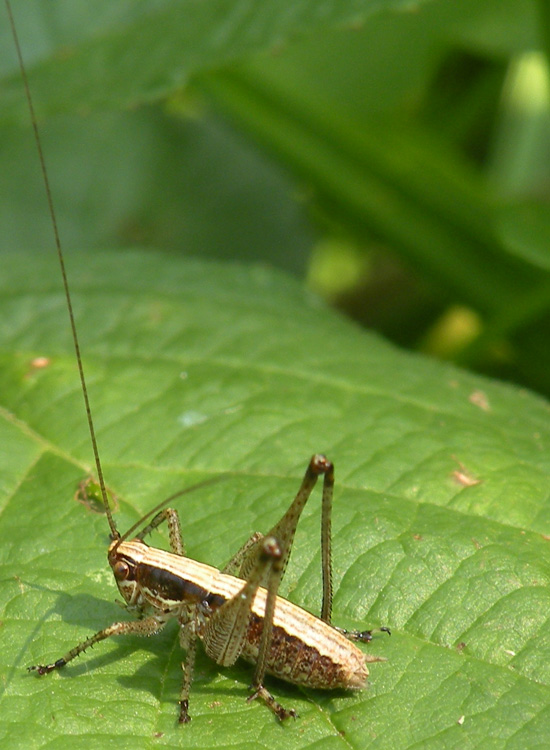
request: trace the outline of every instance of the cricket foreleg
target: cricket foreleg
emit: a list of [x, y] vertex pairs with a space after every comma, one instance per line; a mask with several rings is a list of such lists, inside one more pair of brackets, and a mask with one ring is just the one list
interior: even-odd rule
[[37, 671], [40, 676], [62, 667], [79, 655], [97, 643], [115, 635], [131, 635], [150, 636], [159, 632], [164, 627], [165, 622], [153, 616], [137, 621], [117, 622], [106, 628], [101, 630], [72, 649], [66, 654], [55, 662], [47, 665], [35, 665], [28, 668], [28, 671]]
[[175, 554], [181, 556], [185, 556], [185, 551], [182, 534], [180, 521], [178, 512], [172, 508], [165, 508], [156, 515], [152, 520], [137, 536], [141, 540], [159, 526], [166, 520], [168, 524], [169, 532], [169, 540], [171, 551]]

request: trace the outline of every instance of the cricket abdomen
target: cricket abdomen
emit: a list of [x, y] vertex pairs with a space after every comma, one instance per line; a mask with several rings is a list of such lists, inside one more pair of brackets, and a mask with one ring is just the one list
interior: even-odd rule
[[[367, 657], [352, 643], [334, 628], [297, 606], [282, 598], [278, 598], [275, 613], [270, 647], [267, 659], [267, 671], [271, 674], [291, 683], [321, 689], [349, 689], [356, 690], [365, 688], [369, 672], [366, 665]], [[248, 661], [256, 663], [263, 618], [254, 613], [250, 620], [246, 642], [241, 655]]]

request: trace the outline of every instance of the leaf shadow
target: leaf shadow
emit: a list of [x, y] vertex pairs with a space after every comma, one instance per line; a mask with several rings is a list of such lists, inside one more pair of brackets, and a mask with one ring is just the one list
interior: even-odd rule
[[[176, 621], [168, 623], [163, 631], [152, 638], [144, 638], [134, 635], [123, 636], [108, 639], [113, 646], [103, 653], [92, 653], [90, 648], [57, 672], [62, 679], [72, 679], [84, 674], [116, 664], [123, 664], [136, 650], [147, 651], [147, 661], [132, 671], [126, 671], [116, 676], [117, 682], [126, 688], [146, 691], [156, 700], [160, 702], [164, 699], [178, 703], [182, 672], [180, 665], [185, 658], [185, 653], [180, 647], [178, 627]], [[62, 653], [44, 653], [43, 663], [53, 662], [90, 635], [120, 620], [132, 620], [131, 616], [122, 608], [88, 594], [71, 595], [56, 591], [56, 602], [48, 609], [42, 612], [34, 627], [25, 640], [14, 663], [3, 689], [22, 666], [31, 643], [36, 640], [43, 625], [55, 615], [59, 616], [63, 623], [77, 627], [78, 631], [73, 640], [68, 640]], [[218, 698], [220, 694], [247, 697], [253, 669], [242, 662], [228, 670], [222, 670], [198, 648], [192, 694], [201, 695], [206, 699]], [[217, 676], [222, 672], [231, 674], [233, 682], [225, 682], [221, 688]], [[27, 583], [27, 585], [52, 593], [48, 587]], [[83, 635], [81, 627], [89, 627], [89, 633]], [[35, 674], [26, 673], [28, 677], [37, 678]], [[104, 644], [100, 642], [95, 646], [100, 649]]]
[[[121, 636], [110, 640], [113, 645], [107, 651], [91, 654], [89, 650], [81, 654], [82, 658], [71, 662], [57, 673], [64, 679], [75, 679], [86, 673], [120, 664], [121, 673], [114, 676], [118, 684], [129, 690], [145, 691], [158, 703], [173, 703], [176, 717], [182, 679], [181, 663], [185, 660], [185, 653], [179, 644], [179, 629], [176, 621], [168, 622], [163, 631], [152, 638], [144, 638], [134, 635]], [[66, 625], [74, 625], [79, 631], [73, 640], [68, 640], [62, 653], [48, 653], [44, 655], [47, 661], [55, 661], [85, 638], [119, 620], [132, 620], [131, 616], [113, 603], [87, 594], [71, 595], [57, 591], [55, 604], [43, 612], [23, 644], [3, 689], [21, 666], [30, 645], [46, 622], [56, 613]], [[221, 668], [208, 658], [199, 644], [197, 652], [194, 677], [191, 690], [191, 702], [212, 703], [226, 699], [241, 700], [245, 708], [254, 667], [241, 660], [230, 668]], [[342, 691], [328, 693], [320, 690], [305, 690], [268, 675], [265, 683], [283, 705], [292, 707], [296, 702], [313, 704], [324, 713], [332, 713], [336, 708], [334, 700], [350, 694]], [[137, 668], [124, 666], [136, 650], [147, 651], [147, 658]], [[51, 592], [47, 587], [28, 583], [38, 589]], [[84, 635], [81, 630], [85, 626], [91, 631]], [[101, 648], [104, 644], [99, 642], [96, 647]]]

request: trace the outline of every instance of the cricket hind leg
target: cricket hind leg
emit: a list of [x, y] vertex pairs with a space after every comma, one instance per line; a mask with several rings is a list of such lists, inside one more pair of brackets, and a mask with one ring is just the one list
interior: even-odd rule
[[323, 476], [321, 527], [321, 552], [322, 586], [323, 591], [321, 613], [320, 617], [324, 622], [331, 623], [332, 601], [332, 568], [331, 545], [331, 522], [334, 481], [334, 464], [321, 454], [314, 454], [310, 460], [300, 487], [296, 496], [290, 507], [277, 524], [270, 530], [269, 535], [278, 539], [283, 549], [283, 558], [281, 562], [280, 580], [284, 575], [294, 540], [296, 528], [302, 512], [320, 476]]
[[[253, 682], [251, 686], [252, 694], [248, 700], [260, 698], [280, 720], [296, 715], [295, 710], [288, 710], [281, 706], [263, 685], [266, 660], [271, 638], [273, 615], [276, 596], [281, 576], [282, 546], [276, 538], [270, 535], [263, 537], [255, 533], [230, 562], [237, 566], [243, 557], [242, 552], [246, 552], [247, 579], [239, 592], [215, 611], [209, 613], [203, 639], [206, 653], [219, 664], [225, 666], [231, 666], [242, 653], [249, 631], [252, 604], [257, 591], [263, 580], [267, 578], [267, 597], [258, 652], [257, 664]], [[203, 608], [209, 606], [205, 601]]]
[[[281, 707], [263, 685], [265, 675], [267, 655], [269, 650], [275, 598], [289, 558], [297, 525], [301, 514], [315, 486], [319, 476], [323, 476], [321, 528], [321, 558], [323, 595], [320, 619], [330, 625], [332, 617], [332, 569], [331, 536], [332, 506], [334, 487], [334, 464], [321, 454], [315, 454], [311, 458], [296, 497], [290, 507], [280, 520], [270, 531], [267, 536], [276, 538], [282, 549], [282, 556], [264, 576], [262, 583], [268, 590], [268, 596], [264, 618], [264, 624], [252, 689], [254, 691], [251, 700], [259, 696], [280, 719], [296, 715], [294, 711], [287, 711]], [[349, 631], [335, 627], [351, 641], [370, 642], [375, 629], [363, 631]], [[247, 543], [241, 570], [246, 567], [250, 558], [254, 554], [255, 546], [252, 539]], [[365, 655], [366, 661], [380, 661], [380, 657]], [[382, 627], [376, 629], [390, 634], [389, 628]]]
[[207, 655], [221, 666], [230, 666], [234, 664], [241, 654], [247, 639], [253, 600], [263, 579], [265, 572], [270, 570], [281, 555], [281, 550], [277, 540], [272, 537], [263, 537], [261, 545], [256, 547], [256, 561], [247, 580], [243, 582], [242, 588], [233, 596], [213, 611], [207, 598], [200, 606], [206, 622], [202, 638]]
[[267, 663], [271, 640], [276, 599], [281, 579], [284, 572], [284, 549], [276, 538], [270, 535], [264, 538], [264, 558], [270, 557], [271, 561], [262, 577], [267, 577], [267, 594], [254, 677], [250, 688], [252, 692], [248, 699], [248, 703], [258, 697], [276, 715], [279, 720], [284, 720], [291, 717], [296, 718], [297, 714], [294, 709], [285, 709], [263, 685], [267, 667]]
[[330, 624], [332, 601], [331, 525], [331, 516], [334, 479], [334, 465], [322, 454], [315, 454], [310, 460], [300, 487], [293, 503], [277, 524], [273, 527], [266, 538], [275, 538], [281, 547], [281, 557], [275, 560], [264, 576], [263, 582], [267, 589], [267, 597], [262, 630], [255, 673], [251, 687], [252, 693], [248, 700], [261, 699], [280, 721], [297, 716], [295, 709], [285, 709], [263, 685], [271, 639], [274, 612], [279, 586], [286, 569], [299, 519], [319, 476], [323, 475], [321, 534], [321, 548], [323, 595], [321, 619]]
[[[248, 623], [253, 594], [248, 604], [244, 603], [243, 594], [262, 585], [268, 590], [256, 666], [249, 700], [260, 698], [280, 720], [296, 716], [296, 712], [280, 705], [263, 684], [267, 666], [277, 593], [290, 555], [298, 521], [319, 476], [324, 476], [322, 501], [321, 548], [323, 579], [323, 600], [321, 618], [330, 624], [332, 596], [331, 547], [330, 543], [332, 499], [334, 480], [334, 466], [324, 455], [315, 454], [310, 460], [300, 487], [291, 506], [265, 537], [258, 532], [248, 540], [227, 565], [224, 572], [238, 570], [238, 575], [247, 582], [239, 594], [240, 602], [235, 598], [223, 605], [224, 613], [215, 612], [215, 623], [209, 624], [212, 632], [217, 629], [218, 642], [225, 645], [217, 645], [215, 659], [224, 658], [229, 654], [236, 659], [243, 647], [247, 627], [243, 627], [242, 623]], [[236, 610], [243, 613], [246, 608], [247, 616], [241, 613], [239, 634], [235, 633]], [[226, 645], [230, 626], [233, 640], [231, 646]], [[211, 642], [216, 642], [213, 636]]]
[[[221, 572], [234, 574], [246, 581], [257, 562], [258, 552], [264, 538], [273, 537], [281, 544], [282, 554], [280, 579], [283, 577], [291, 551], [297, 525], [303, 510], [317, 482], [318, 477], [323, 475], [322, 513], [321, 524], [321, 549], [323, 588], [323, 601], [321, 611], [321, 619], [330, 624], [331, 618], [332, 596], [331, 528], [332, 501], [334, 481], [334, 466], [323, 454], [315, 454], [310, 460], [300, 487], [290, 507], [282, 517], [265, 536], [258, 532], [251, 536]], [[267, 587], [268, 572], [265, 572], [261, 585]]]
[[289, 718], [297, 718], [298, 714], [294, 709], [285, 709], [262, 684], [255, 688], [252, 685], [253, 694], [248, 697], [247, 701], [250, 702], [258, 698], [263, 701], [268, 708], [272, 711], [279, 720], [283, 721]]
[[255, 532], [228, 562], [221, 571], [222, 573], [235, 576], [245, 580], [250, 567], [253, 567], [255, 560], [255, 555], [249, 555], [248, 553], [251, 548], [265, 536], [260, 532]]

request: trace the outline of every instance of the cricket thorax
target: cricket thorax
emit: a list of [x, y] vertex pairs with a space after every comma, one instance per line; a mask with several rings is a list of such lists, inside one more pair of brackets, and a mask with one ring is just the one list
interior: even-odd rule
[[152, 548], [139, 539], [127, 541], [112, 543], [109, 550], [109, 559], [118, 587], [126, 602], [130, 605], [140, 604], [150, 609], [164, 612], [178, 609], [182, 606], [205, 604], [213, 611], [227, 600], [209, 590], [206, 584], [218, 574], [217, 569], [190, 559]]

